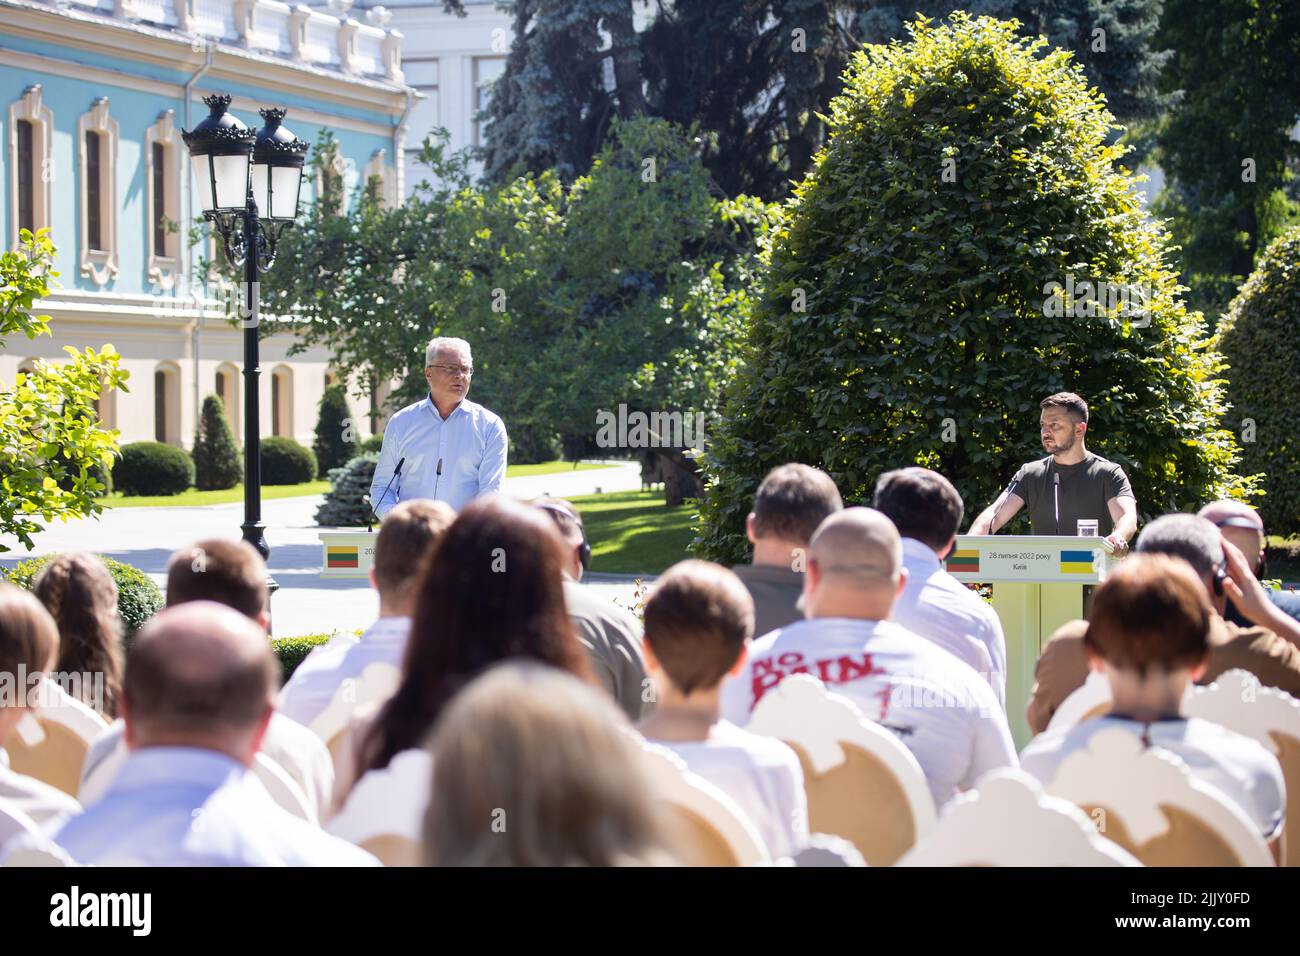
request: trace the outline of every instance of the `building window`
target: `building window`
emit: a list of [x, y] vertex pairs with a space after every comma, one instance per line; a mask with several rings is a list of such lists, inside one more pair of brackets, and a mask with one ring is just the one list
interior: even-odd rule
[[9, 136], [8, 179], [8, 207], [17, 213], [9, 218], [11, 232], [8, 237], [9, 247], [16, 247], [21, 229], [34, 231], [51, 226], [51, 192], [49, 184], [53, 146], [53, 127], [52, 112], [42, 103], [42, 87], [37, 84], [27, 87], [20, 98], [10, 105], [8, 113]]
[[272, 389], [271, 401], [272, 423], [272, 435], [279, 437], [293, 437], [292, 402], [293, 398], [292, 381], [292, 373], [289, 368], [282, 366], [273, 371], [271, 383]]
[[238, 393], [239, 371], [232, 365], [227, 363], [220, 366], [215, 373], [215, 392], [222, 400], [227, 418], [234, 432], [239, 434], [239, 412]]
[[180, 239], [176, 231], [182, 217], [179, 206], [179, 134], [174, 125], [174, 111], [167, 110], [158, 114], [156, 121], [146, 130], [145, 139], [147, 226], [149, 238], [147, 276], [150, 283], [166, 291], [174, 288], [176, 275], [180, 270]]
[[378, 206], [382, 208], [388, 208], [391, 204], [391, 197], [389, 189], [389, 178], [387, 170], [385, 149], [377, 149], [364, 170], [364, 180], [367, 190], [373, 190], [373, 197]]
[[179, 369], [170, 362], [156, 368], [154, 378], [155, 441], [180, 446], [180, 378]]
[[483, 145], [483, 137], [488, 121], [483, 116], [490, 102], [492, 84], [504, 73], [506, 61], [504, 57], [477, 57], [473, 60], [474, 116], [473, 141], [476, 146]]
[[102, 287], [112, 281], [118, 273], [116, 187], [116, 157], [118, 150], [118, 123], [109, 116], [109, 98], [99, 97], [78, 121], [78, 136], [81, 176], [81, 213], [82, 223], [80, 273]]
[[154, 398], [155, 424], [155, 442], [166, 442], [167, 438], [166, 426], [167, 422], [167, 377], [165, 371], [157, 370], [154, 377], [155, 394]]

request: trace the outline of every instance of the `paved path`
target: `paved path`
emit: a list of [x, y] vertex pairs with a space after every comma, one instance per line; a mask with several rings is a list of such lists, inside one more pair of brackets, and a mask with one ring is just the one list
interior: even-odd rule
[[[271, 554], [269, 567], [280, 588], [272, 601], [273, 631], [277, 637], [366, 627], [378, 613], [378, 598], [365, 579], [320, 579], [321, 551], [314, 515], [323, 496], [311, 496], [263, 501], [263, 518]], [[75, 550], [95, 551], [142, 569], [162, 586], [168, 559], [175, 550], [191, 542], [211, 537], [239, 540], [243, 502], [211, 506], [108, 509], [98, 517], [54, 524], [36, 537], [30, 553], [12, 536], [0, 536], [0, 541], [11, 549], [0, 560], [0, 566], [9, 567], [28, 557]], [[548, 493], [560, 497], [640, 489], [640, 464], [635, 462], [619, 462], [605, 468], [506, 479], [504, 491], [514, 497], [529, 498]], [[633, 575], [595, 575], [590, 583], [627, 607], [633, 602]]]

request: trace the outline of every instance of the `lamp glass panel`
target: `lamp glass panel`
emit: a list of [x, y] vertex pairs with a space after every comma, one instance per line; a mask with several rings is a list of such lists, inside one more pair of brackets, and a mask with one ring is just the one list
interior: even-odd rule
[[191, 155], [192, 176], [197, 200], [202, 211], [207, 213], [215, 208], [213, 193], [212, 176], [209, 166], [209, 155]]
[[268, 193], [270, 168], [267, 164], [254, 162], [251, 166], [251, 172], [252, 196], [260, 218], [265, 219], [270, 216], [269, 198]]
[[298, 196], [303, 170], [301, 166], [280, 166], [271, 168], [272, 201], [274, 206], [270, 213], [270, 217], [281, 220], [295, 220], [298, 214]]
[[244, 208], [246, 201], [250, 160], [247, 154], [217, 155], [212, 156], [215, 175], [217, 208], [225, 209]]

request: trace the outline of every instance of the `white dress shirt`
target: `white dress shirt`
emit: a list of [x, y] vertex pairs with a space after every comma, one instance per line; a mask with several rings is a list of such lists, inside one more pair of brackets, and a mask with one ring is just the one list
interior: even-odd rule
[[280, 693], [277, 710], [308, 728], [328, 707], [339, 688], [347, 680], [360, 678], [367, 666], [378, 663], [401, 669], [411, 623], [409, 617], [380, 617], [359, 639], [334, 641], [313, 651], [298, 667]]
[[207, 749], [180, 747], [151, 747], [132, 752], [102, 799], [52, 833], [51, 840], [80, 864], [125, 866], [377, 866], [375, 857], [282, 810], [248, 768], [226, 755]]
[[[502, 418], [480, 405], [464, 398], [444, 421], [429, 395], [422, 400], [404, 408], [392, 417], [384, 432], [383, 443], [371, 486], [371, 498], [375, 512], [381, 517], [399, 501], [423, 498], [442, 500], [457, 511], [476, 497], [500, 490], [506, 472], [507, 434]], [[400, 476], [393, 480], [396, 465], [405, 458]]]
[[902, 539], [903, 561], [908, 577], [904, 590], [896, 602], [890, 618], [904, 628], [922, 636], [956, 656], [984, 677], [1005, 710], [1006, 660], [1005, 640], [1000, 620], [991, 606], [942, 568], [935, 551], [921, 541], [906, 537]]

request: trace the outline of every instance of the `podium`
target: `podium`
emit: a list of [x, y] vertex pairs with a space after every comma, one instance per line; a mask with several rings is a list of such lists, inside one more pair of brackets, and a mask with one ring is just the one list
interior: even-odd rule
[[318, 536], [322, 543], [322, 563], [321, 578], [367, 578], [373, 566], [377, 533], [364, 530], [331, 530], [320, 532]]
[[1118, 560], [1101, 537], [1031, 536], [958, 536], [944, 567], [962, 583], [992, 584], [992, 604], [1000, 619], [1006, 640], [1007, 660], [1006, 706], [1011, 733], [1019, 750], [1032, 736], [1024, 714], [1034, 682], [1034, 668], [1043, 644], [1062, 623], [1084, 617], [1083, 587], [1101, 583]]

